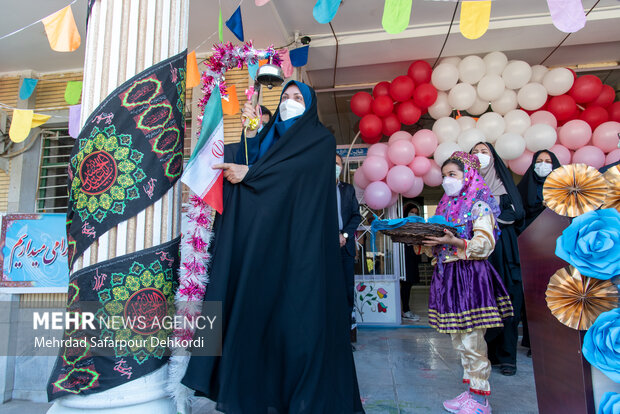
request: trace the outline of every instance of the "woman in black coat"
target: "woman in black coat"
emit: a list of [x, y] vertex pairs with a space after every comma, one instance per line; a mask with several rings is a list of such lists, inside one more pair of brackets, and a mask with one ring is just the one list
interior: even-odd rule
[[488, 355], [493, 365], [499, 364], [502, 375], [514, 375], [516, 371], [516, 360], [518, 337], [518, 327], [524, 302], [519, 255], [517, 240], [517, 231], [525, 216], [521, 198], [511, 174], [490, 143], [477, 143], [470, 152], [477, 155], [481, 164], [481, 174], [497, 200], [500, 207], [500, 214], [498, 220], [501, 233], [489, 261], [500, 275], [510, 295], [514, 311], [514, 316], [504, 321], [504, 328], [493, 328], [488, 330], [485, 336], [488, 346]]

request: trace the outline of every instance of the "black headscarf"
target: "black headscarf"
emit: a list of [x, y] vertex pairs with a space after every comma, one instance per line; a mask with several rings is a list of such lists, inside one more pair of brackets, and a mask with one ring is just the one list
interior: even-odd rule
[[[483, 144], [487, 146], [492, 154], [496, 175], [499, 177], [503, 184], [512, 206], [513, 211], [505, 211], [500, 200], [497, 200], [502, 210], [500, 214], [499, 219], [503, 221], [520, 221], [525, 217], [525, 213], [522, 200], [518, 190], [515, 184], [511, 173], [497, 153], [492, 144], [485, 142], [479, 142], [472, 147], [472, 151], [475, 146], [479, 144]], [[506, 217], [509, 212], [510, 218]]]
[[546, 177], [540, 177], [534, 170], [537, 158], [543, 152], [548, 153], [552, 161], [552, 168], [555, 169], [561, 166], [561, 165], [554, 153], [548, 150], [542, 150], [537, 152], [533, 155], [532, 162], [530, 166], [525, 173], [518, 185], [518, 189], [524, 204], [528, 223], [534, 220], [545, 208], [543, 201], [542, 190]]

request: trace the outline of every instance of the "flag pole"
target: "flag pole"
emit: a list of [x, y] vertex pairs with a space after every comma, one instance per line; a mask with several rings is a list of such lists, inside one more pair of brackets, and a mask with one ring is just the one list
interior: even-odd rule
[[[262, 114], [259, 108], [258, 118], [251, 119], [245, 118], [244, 137], [245, 155], [246, 161], [246, 165], [250, 166], [249, 165], [248, 153], [247, 144], [247, 131], [250, 126], [252, 129], [256, 129], [260, 125]], [[261, 89], [261, 84], [256, 79], [254, 86], [254, 92], [251, 98], [252, 108], [254, 109], [258, 102]]]

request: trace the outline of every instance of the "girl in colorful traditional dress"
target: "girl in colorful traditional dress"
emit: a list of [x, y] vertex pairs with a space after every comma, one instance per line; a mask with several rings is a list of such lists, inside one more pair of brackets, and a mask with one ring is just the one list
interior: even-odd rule
[[513, 315], [510, 299], [500, 277], [486, 259], [493, 251], [499, 232], [496, 219], [499, 214], [498, 204], [479, 172], [480, 166], [478, 158], [464, 152], [455, 152], [442, 166], [444, 194], [435, 213], [446, 218], [458, 231], [457, 236], [446, 229], [443, 237], [428, 237], [424, 245], [416, 247], [416, 252], [433, 256], [436, 264], [431, 284], [429, 302], [429, 324], [442, 333], [449, 333], [454, 347], [460, 357], [464, 371], [463, 382], [468, 384], [469, 389], [453, 399], [444, 401], [443, 406], [448, 412], [463, 414], [491, 414], [491, 407], [485, 396], [490, 395], [489, 379], [491, 368], [487, 355], [487, 346], [483, 336], [487, 328], [502, 327], [502, 320]]

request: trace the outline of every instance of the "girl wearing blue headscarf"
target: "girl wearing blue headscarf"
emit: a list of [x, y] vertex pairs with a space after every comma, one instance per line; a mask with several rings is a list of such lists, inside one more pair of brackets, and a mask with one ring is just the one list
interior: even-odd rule
[[[225, 147], [225, 163], [215, 167], [223, 169], [225, 178], [223, 214], [216, 216], [212, 246], [209, 281], [204, 301], [221, 303], [221, 356], [206, 356], [203, 349], [194, 349], [183, 383], [202, 395], [216, 401], [218, 410], [227, 413], [284, 413], [338, 414], [363, 413], [350, 343], [346, 291], [340, 255], [336, 194], [334, 190], [335, 138], [318, 120], [316, 94], [304, 83], [292, 81], [284, 87], [279, 107], [272, 119], [258, 134], [249, 130], [247, 137], [247, 161], [244, 142]], [[202, 338], [206, 344], [214, 340], [212, 331], [205, 329], [196, 331], [195, 339]], [[256, 116], [254, 109], [246, 103], [244, 113], [249, 119]]]

